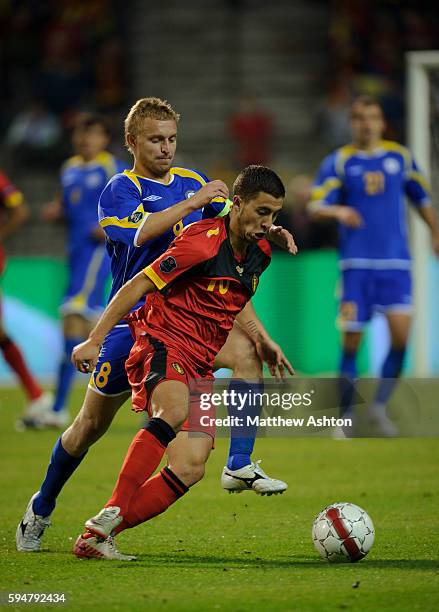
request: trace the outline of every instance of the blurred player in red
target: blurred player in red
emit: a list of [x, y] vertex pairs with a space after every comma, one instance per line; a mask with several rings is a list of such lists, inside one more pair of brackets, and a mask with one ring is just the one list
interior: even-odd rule
[[[0, 295], [0, 347], [3, 357], [18, 378], [29, 402], [26, 415], [31, 415], [50, 406], [51, 400], [50, 394], [44, 393], [40, 386], [30, 372], [20, 350], [13, 340], [8, 336], [4, 327], [1, 306], [1, 292]], [[0, 170], [0, 276], [4, 273], [6, 258], [3, 246], [5, 239], [14, 234], [27, 219], [30, 214], [22, 193], [9, 181], [11, 180]]]
[[[80, 372], [92, 371], [98, 360], [102, 344], [107, 334], [137, 303], [144, 295], [148, 296], [145, 304], [127, 317], [136, 340], [125, 367], [132, 390], [133, 409], [137, 411], [148, 410], [150, 419], [135, 437], [130, 447], [111, 498], [99, 514], [86, 522], [87, 532], [77, 540], [74, 551], [77, 556], [126, 560], [132, 559], [116, 550], [112, 537], [116, 533], [144, 522], [164, 511], [185, 493], [193, 482], [178, 465], [169, 464], [153, 477], [168, 445], [180, 431], [197, 432], [197, 437], [190, 440], [203, 455], [203, 465], [208, 459], [212, 445], [213, 430], [198, 418], [188, 420], [191, 381], [212, 381], [215, 357], [225, 343], [236, 319], [240, 325], [247, 326], [249, 318], [246, 305], [255, 293], [260, 276], [270, 263], [271, 249], [266, 237], [283, 203], [285, 192], [282, 182], [272, 170], [263, 166], [249, 166], [241, 172], [234, 184], [233, 205], [230, 214], [222, 218], [208, 219], [187, 226], [164, 253], [124, 285], [112, 300], [87, 340], [75, 348], [72, 359]], [[285, 368], [294, 373], [287, 359], [275, 349], [267, 347], [262, 357], [283, 376]], [[256, 343], [259, 332], [254, 330]]]

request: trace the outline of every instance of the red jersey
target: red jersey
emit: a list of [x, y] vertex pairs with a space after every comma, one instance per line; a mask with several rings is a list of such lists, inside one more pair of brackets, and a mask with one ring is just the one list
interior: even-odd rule
[[148, 297], [144, 306], [137, 311], [132, 321], [137, 331], [144, 331], [168, 345], [178, 348], [182, 354], [187, 355], [199, 368], [211, 369], [216, 355], [224, 344], [237, 316], [255, 292], [262, 273], [270, 263], [271, 251], [269, 243], [265, 240], [249, 244], [245, 258], [241, 260], [234, 254], [228, 233], [229, 217], [208, 219], [189, 225], [163, 254], [143, 271], [159, 290]]
[[[10, 181], [4, 173], [0, 171], [0, 223], [3, 222], [3, 210], [7, 208], [12, 208], [23, 203], [23, 195]], [[2, 273], [5, 262], [4, 250], [0, 244], [0, 274]]]

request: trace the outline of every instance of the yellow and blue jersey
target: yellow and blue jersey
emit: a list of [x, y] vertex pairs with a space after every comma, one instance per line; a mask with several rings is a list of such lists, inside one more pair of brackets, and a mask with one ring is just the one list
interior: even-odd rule
[[410, 259], [405, 200], [406, 195], [415, 207], [431, 205], [429, 187], [426, 180], [419, 170], [409, 150], [405, 147], [393, 141], [381, 141], [379, 147], [370, 153], [359, 150], [352, 145], [341, 147], [327, 157], [321, 164], [313, 189], [312, 202], [322, 206], [343, 205], [355, 208], [364, 220], [363, 225], [357, 229], [339, 225], [339, 235], [340, 264], [342, 269], [395, 269], [406, 270], [410, 268]]
[[110, 262], [103, 243], [96, 238], [93, 232], [98, 225], [98, 204], [101, 193], [110, 178], [127, 166], [108, 152], [102, 152], [90, 162], [85, 162], [81, 156], [75, 156], [69, 159], [62, 165], [60, 178], [62, 190], [61, 198], [64, 215], [67, 222], [67, 245], [69, 269], [69, 284], [61, 308], [64, 314], [77, 313], [89, 318], [96, 316], [105, 304], [104, 290], [106, 281], [110, 273]]
[[173, 167], [170, 171], [170, 179], [166, 184], [139, 175], [127, 170], [113, 177], [102, 192], [99, 203], [99, 221], [107, 236], [107, 248], [111, 258], [111, 267], [113, 280], [111, 298], [124, 283], [146, 267], [166, 250], [175, 237], [179, 235], [185, 226], [205, 218], [227, 215], [230, 205], [222, 198], [217, 198], [204, 208], [193, 212], [179, 221], [171, 228], [158, 237], [139, 245], [137, 241], [140, 231], [151, 213], [162, 211], [192, 196], [210, 180], [201, 172], [185, 168]]

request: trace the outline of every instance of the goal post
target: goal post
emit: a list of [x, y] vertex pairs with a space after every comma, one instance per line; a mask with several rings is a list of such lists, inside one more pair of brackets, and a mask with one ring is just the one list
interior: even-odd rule
[[[431, 91], [429, 74], [433, 70], [439, 70], [439, 50], [435, 51], [419, 51], [407, 53], [407, 101], [408, 105], [407, 124], [408, 144], [415, 158], [431, 183], [433, 170], [431, 157], [432, 143], [430, 120], [431, 116]], [[414, 261], [413, 274], [414, 304], [413, 335], [413, 373], [417, 376], [427, 376], [432, 374], [432, 366], [431, 359], [433, 342], [438, 343], [438, 338], [432, 338], [432, 333], [430, 329], [431, 313], [429, 294], [429, 273], [431, 254], [430, 239], [428, 230], [423, 222], [415, 213], [411, 213], [410, 223], [412, 252]]]

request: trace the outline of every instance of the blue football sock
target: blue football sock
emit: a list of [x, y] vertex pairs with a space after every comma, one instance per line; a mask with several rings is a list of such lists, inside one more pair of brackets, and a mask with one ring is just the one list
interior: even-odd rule
[[380, 404], [385, 405], [388, 401], [392, 392], [397, 382], [397, 380], [402, 370], [405, 352], [405, 349], [397, 349], [391, 348], [382, 366], [381, 377], [374, 400], [374, 404]]
[[340, 366], [339, 383], [340, 405], [340, 416], [349, 415], [352, 411], [352, 404], [354, 392], [354, 383], [357, 376], [356, 355], [356, 351], [352, 352], [344, 349], [342, 353]]
[[64, 351], [58, 372], [57, 385], [53, 409], [56, 413], [65, 408], [66, 399], [76, 372], [75, 368], [71, 362], [71, 354], [74, 346], [85, 340], [82, 338], [69, 337], [64, 339]]
[[49, 516], [54, 510], [56, 503], [56, 499], [64, 485], [79, 465], [85, 456], [86, 452], [79, 458], [72, 456], [65, 451], [62, 445], [60, 436], [53, 449], [46, 476], [41, 486], [39, 493], [33, 502], [33, 509], [34, 513], [42, 516]]
[[[230, 417], [246, 418], [248, 416], [254, 417], [260, 415], [262, 407], [261, 397], [255, 399], [254, 394], [263, 394], [263, 383], [257, 383], [234, 379], [230, 381], [228, 389], [229, 397], [228, 413]], [[254, 446], [257, 433], [257, 425], [251, 425], [247, 426], [244, 419], [244, 426], [239, 426], [231, 427], [231, 434], [229, 453], [227, 467], [232, 470], [237, 470], [251, 463], [251, 456]], [[235, 393], [235, 402], [233, 406], [230, 401], [233, 397], [233, 393]]]

